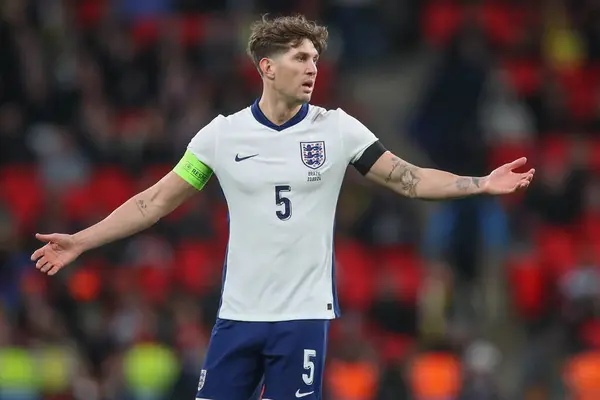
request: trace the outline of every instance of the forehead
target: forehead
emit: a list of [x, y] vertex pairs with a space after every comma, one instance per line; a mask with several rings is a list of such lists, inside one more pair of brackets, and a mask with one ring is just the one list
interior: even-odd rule
[[300, 53], [306, 53], [310, 55], [318, 55], [318, 53], [313, 43], [313, 42], [308, 39], [303, 39], [303, 40], [300, 45], [295, 47], [291, 47], [286, 53], [288, 55], [292, 55]]

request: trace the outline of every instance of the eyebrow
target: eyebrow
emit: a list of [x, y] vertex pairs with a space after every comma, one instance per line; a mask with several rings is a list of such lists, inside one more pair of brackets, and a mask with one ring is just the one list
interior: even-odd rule
[[[300, 55], [305, 56], [311, 56], [311, 53], [304, 51], [297, 51], [299, 52], [295, 55], [298, 56]], [[319, 53], [317, 52], [318, 53], [314, 53], [313, 57], [319, 58]]]

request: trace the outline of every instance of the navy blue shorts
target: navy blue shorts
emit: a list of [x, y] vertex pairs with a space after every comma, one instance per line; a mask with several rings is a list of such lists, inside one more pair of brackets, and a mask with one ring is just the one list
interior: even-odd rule
[[214, 326], [199, 383], [196, 399], [223, 400], [248, 400], [261, 391], [264, 383], [263, 399], [276, 400], [299, 399], [309, 400], [322, 399], [322, 382], [330, 320], [305, 320], [278, 322], [243, 322], [218, 319]]

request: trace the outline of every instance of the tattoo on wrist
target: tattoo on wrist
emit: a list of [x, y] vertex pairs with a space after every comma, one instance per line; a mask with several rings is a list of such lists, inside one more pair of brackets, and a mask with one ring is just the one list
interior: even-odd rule
[[388, 175], [385, 179], [385, 183], [396, 182], [400, 185], [401, 191], [410, 197], [416, 197], [417, 195], [416, 189], [421, 179], [416, 172], [417, 168], [403, 161], [396, 157], [394, 157], [392, 167]]
[[462, 177], [457, 179], [456, 184], [457, 189], [461, 191], [467, 191], [473, 187], [478, 188], [480, 188], [481, 182], [481, 178], [475, 177]]
[[138, 209], [142, 215], [142, 216], [146, 216], [147, 210], [147, 205], [144, 200], [137, 200], [136, 203]]

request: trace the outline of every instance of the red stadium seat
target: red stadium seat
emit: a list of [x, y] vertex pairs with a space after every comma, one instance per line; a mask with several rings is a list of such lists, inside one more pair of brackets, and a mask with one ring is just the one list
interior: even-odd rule
[[209, 242], [195, 241], [185, 241], [178, 246], [175, 256], [174, 275], [175, 282], [187, 290], [193, 293], [198, 294], [202, 293], [209, 288], [215, 283], [215, 278], [219, 271], [214, 258], [213, 244]]
[[98, 25], [101, 20], [110, 6], [106, 4], [106, 0], [83, 0], [78, 2], [78, 7], [76, 12], [76, 16], [80, 29], [90, 29]]
[[187, 47], [193, 47], [204, 41], [206, 34], [206, 16], [201, 14], [189, 14], [182, 17], [180, 22], [181, 36], [180, 38], [183, 45]]
[[567, 97], [567, 106], [571, 114], [576, 120], [583, 121], [590, 121], [596, 114], [596, 108], [598, 104], [598, 97], [597, 90], [599, 79], [597, 67], [574, 67], [567, 69], [558, 71], [558, 75], [559, 81], [566, 93]]
[[600, 319], [594, 319], [584, 324], [581, 328], [580, 333], [580, 337], [583, 343], [585, 343], [589, 347], [593, 349], [600, 350]]
[[418, 296], [424, 277], [424, 273], [421, 258], [415, 253], [414, 249], [401, 247], [397, 247], [379, 251], [381, 255], [380, 261], [383, 267], [395, 283], [400, 300], [412, 304], [417, 302]]
[[103, 213], [110, 213], [135, 194], [135, 189], [133, 181], [129, 175], [117, 167], [104, 167], [95, 171], [92, 180], [92, 189], [93, 195]]
[[405, 358], [412, 348], [415, 342], [414, 338], [402, 335], [387, 335], [386, 337], [378, 341], [376, 345], [377, 345], [381, 359], [386, 363], [394, 363], [405, 359]]
[[160, 36], [161, 26], [161, 20], [154, 18], [147, 18], [138, 20], [131, 26], [131, 35], [134, 43], [137, 48], [144, 48], [153, 45], [157, 41]]
[[60, 198], [62, 211], [65, 216], [70, 222], [77, 221], [83, 221], [97, 214], [99, 210], [97, 205], [91, 185], [87, 186], [81, 186], [68, 188], [62, 193]]
[[447, 0], [438, 0], [429, 2], [425, 7], [423, 14], [423, 19], [421, 25], [425, 36], [429, 44], [435, 47], [442, 47], [448, 44], [459, 28], [462, 22], [463, 15], [461, 7], [455, 1]]
[[517, 311], [521, 317], [528, 319], [534, 319], [540, 315], [544, 308], [546, 291], [546, 276], [535, 255], [531, 255], [517, 259], [514, 259], [509, 262], [508, 277], [510, 290], [512, 291], [512, 297]]
[[590, 153], [588, 159], [590, 169], [596, 174], [600, 175], [600, 139], [592, 140], [589, 145], [589, 149]]
[[558, 133], [559, 134], [550, 135], [542, 140], [543, 141], [537, 145], [541, 150], [541, 157], [547, 162], [557, 165], [565, 165], [569, 162], [572, 145], [572, 140], [566, 134]]
[[538, 60], [531, 58], [516, 58], [505, 60], [502, 64], [503, 68], [507, 73], [509, 78], [509, 82], [513, 87], [519, 96], [528, 97], [534, 94], [539, 89], [542, 82], [542, 76], [540, 63]]
[[167, 267], [145, 267], [137, 269], [138, 277], [138, 281], [141, 285], [142, 291], [146, 299], [150, 302], [156, 304], [164, 302], [168, 296], [172, 281], [172, 269]]
[[600, 214], [596, 212], [585, 212], [578, 225], [579, 230], [578, 233], [578, 241], [584, 243], [589, 243], [590, 247], [594, 254], [596, 262], [600, 264]]
[[33, 230], [36, 222], [43, 210], [46, 195], [42, 180], [36, 167], [29, 165], [15, 165], [5, 167], [0, 170], [0, 201], [4, 202], [9, 208], [12, 216], [15, 220], [18, 230], [22, 232]]
[[354, 310], [366, 310], [369, 306], [374, 295], [374, 284], [373, 273], [375, 266], [367, 248], [360, 243], [349, 240], [337, 240], [335, 248], [336, 274], [336, 278], [340, 301], [347, 307]]
[[576, 265], [577, 261], [577, 251], [573, 234], [566, 229], [545, 226], [540, 229], [537, 235], [537, 242], [540, 259], [543, 267], [547, 269], [551, 275], [555, 280], [559, 278]]
[[480, 16], [481, 24], [487, 35], [492, 42], [503, 47], [508, 47], [514, 45], [522, 37], [525, 27], [525, 14], [522, 7], [513, 7], [505, 2], [496, 0], [483, 2]]

